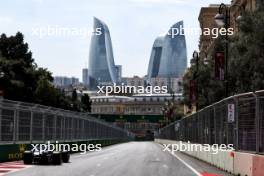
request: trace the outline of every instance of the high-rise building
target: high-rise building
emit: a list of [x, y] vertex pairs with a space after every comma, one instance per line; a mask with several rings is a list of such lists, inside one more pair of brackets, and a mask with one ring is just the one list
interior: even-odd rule
[[59, 76], [55, 76], [54, 79], [53, 83], [55, 87], [59, 87], [62, 88], [70, 86], [74, 86], [79, 84], [79, 79], [74, 77]]
[[92, 89], [96, 89], [97, 85], [100, 84], [106, 84], [117, 83], [117, 71], [114, 61], [112, 46], [109, 30], [106, 24], [100, 20], [96, 18], [94, 18], [94, 31], [91, 40], [89, 59], [89, 66], [88, 70], [89, 78], [89, 88]]
[[128, 86], [145, 86], [144, 82], [144, 78], [142, 78], [138, 76], [134, 76], [132, 77], [123, 77], [122, 79], [122, 83], [123, 83]]
[[158, 86], [167, 86], [169, 92], [175, 92], [179, 93], [182, 91], [178, 85], [187, 67], [187, 57], [186, 42], [184, 32], [183, 20], [173, 25], [165, 35], [162, 35], [156, 38], [153, 45], [150, 58], [147, 77], [147, 85]]
[[121, 82], [122, 74], [122, 65], [116, 65], [117, 78], [117, 82]]
[[[212, 30], [214, 28], [218, 28], [214, 19], [216, 15], [219, 11], [219, 8], [220, 4], [211, 4], [207, 7], [202, 7], [198, 18], [200, 25], [201, 30], [202, 32], [200, 36], [199, 48], [200, 52], [200, 58], [205, 59], [211, 59], [206, 57], [212, 57], [213, 55], [215, 43], [215, 37], [214, 39], [211, 32], [211, 35], [204, 35], [204, 31], [208, 29]], [[230, 2], [232, 3], [230, 4], [225, 4], [230, 8], [231, 8], [230, 28], [233, 28], [234, 32], [238, 32], [237, 18], [242, 12], [241, 10], [243, 9], [250, 12], [255, 11], [258, 6], [258, 4], [256, 0], [234, 0]], [[239, 5], [242, 8], [238, 8]]]
[[211, 33], [209, 34], [211, 35], [204, 35], [205, 30], [206, 30], [210, 29], [212, 32], [213, 28], [218, 28], [218, 27], [214, 19], [216, 14], [218, 13], [220, 4], [211, 4], [207, 7], [202, 7], [198, 18], [200, 24], [201, 32], [199, 44], [200, 56], [203, 59], [207, 58], [210, 51], [211, 50], [213, 49], [212, 44], [213, 43], [215, 39]]
[[163, 48], [164, 36], [161, 36], [157, 38], [156, 39], [154, 42], [152, 49], [149, 65], [148, 70], [148, 79], [153, 78], [158, 76], [160, 64], [162, 53]]
[[89, 69], [85, 68], [82, 70], [82, 81], [84, 86], [88, 86], [89, 85], [89, 81], [88, 70]]
[[182, 87], [182, 78], [165, 78], [157, 77], [155, 78], [151, 78], [149, 82], [150, 85], [155, 86], [161, 87], [163, 86], [167, 86], [167, 89], [169, 93], [181, 93], [183, 88]]
[[150, 59], [148, 70], [148, 81], [152, 78], [158, 77], [167, 78], [177, 78], [181, 77], [184, 73], [184, 72], [187, 67], [187, 59], [186, 42], [185, 38], [184, 31], [183, 21], [180, 21], [172, 26], [166, 34], [157, 38], [154, 43], [153, 46]]

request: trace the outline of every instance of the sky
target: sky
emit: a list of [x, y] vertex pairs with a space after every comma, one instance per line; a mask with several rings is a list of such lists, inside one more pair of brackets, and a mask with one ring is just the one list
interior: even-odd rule
[[[152, 46], [156, 37], [167, 32], [172, 25], [183, 19], [185, 28], [199, 28], [198, 16], [201, 7], [206, 7], [210, 4], [225, 3], [230, 3], [230, 0], [149, 0], [47, 0], [0, 0], [0, 34], [14, 35], [18, 31], [23, 33], [35, 60], [39, 67], [48, 68], [53, 74], [53, 76], [73, 76], [82, 79], [82, 69], [88, 66], [89, 51], [91, 35], [93, 27], [93, 17], [97, 17], [107, 24], [110, 32], [113, 48], [115, 64], [122, 65], [123, 72], [123, 76], [127, 77], [131, 77], [135, 75], [142, 76], [146, 75]], [[194, 50], [198, 50], [199, 34], [186, 35], [188, 59], [188, 64]]]

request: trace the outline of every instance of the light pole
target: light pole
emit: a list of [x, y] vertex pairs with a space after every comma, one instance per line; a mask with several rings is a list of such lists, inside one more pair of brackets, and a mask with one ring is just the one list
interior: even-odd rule
[[[219, 6], [218, 12], [219, 11], [217, 15], [216, 13], [215, 20], [216, 24], [220, 27], [224, 27], [227, 32], [230, 26], [231, 8], [235, 7], [239, 7], [241, 13], [240, 14], [236, 19], [236, 21], [237, 21], [241, 20], [242, 16], [242, 12], [243, 14], [245, 10], [245, 8], [239, 5], [235, 4], [231, 6], [228, 6], [223, 3]], [[228, 34], [226, 31], [225, 36], [225, 70], [224, 74], [225, 88], [225, 97], [228, 97], [229, 93], [228, 92], [228, 56], [229, 52], [228, 47], [229, 47], [228, 38]]]

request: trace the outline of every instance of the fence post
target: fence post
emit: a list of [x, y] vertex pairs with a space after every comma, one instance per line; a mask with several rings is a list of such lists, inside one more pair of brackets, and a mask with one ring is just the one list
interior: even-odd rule
[[239, 121], [239, 112], [238, 114], [239, 109], [237, 108], [239, 108], [238, 103], [238, 98], [236, 97], [234, 97], [235, 107], [235, 134], [234, 132], [235, 136], [235, 149], [238, 150], [239, 150], [239, 139], [238, 141], [239, 135], [239, 125], [238, 127]]
[[30, 121], [30, 140], [32, 143], [33, 129], [33, 115], [34, 115], [32, 110], [31, 108], [30, 114], [31, 112]]
[[264, 145], [264, 138], [263, 140], [264, 136], [263, 132], [264, 126], [262, 125], [264, 125], [263, 110], [264, 106], [263, 108], [263, 97], [261, 97], [261, 100], [259, 97], [259, 116], [260, 120], [258, 121], [260, 121], [259, 130], [259, 150], [261, 151], [258, 151], [263, 153], [264, 151], [263, 146], [264, 148], [263, 143]]
[[15, 143], [18, 138], [17, 135], [18, 135], [17, 131], [18, 132], [19, 125], [18, 124], [18, 115], [19, 117], [17, 108], [15, 108], [13, 123], [13, 142]]
[[0, 97], [0, 143], [2, 140], [2, 100]]
[[85, 139], [85, 120], [81, 120], [82, 128], [81, 134], [81, 138], [82, 140]]
[[213, 114], [214, 122], [214, 144], [218, 144], [217, 141], [217, 126], [216, 117], [216, 113], [215, 106], [213, 106], [213, 112], [214, 116]]
[[225, 136], [226, 134], [225, 144], [228, 145], [229, 143], [229, 132], [230, 134], [229, 129], [229, 125], [230, 125], [228, 121], [228, 106], [229, 102], [228, 101], [230, 100], [226, 100], [225, 103], [225, 107], [224, 111], [225, 109], [225, 114], [224, 118], [227, 118], [225, 120], [224, 129], [225, 127], [224, 131], [226, 132]]
[[63, 119], [62, 122], [62, 141], [65, 142], [66, 140], [66, 122], [64, 121], [66, 121], [65, 117], [66, 119], [65, 115], [65, 113], [62, 118]]
[[71, 119], [70, 130], [71, 128], [70, 132], [71, 131], [70, 137], [70, 141], [73, 141], [75, 134], [74, 127], [76, 124], [72, 122], [77, 122], [73, 119], [75, 119], [75, 115], [73, 115]]
[[212, 141], [212, 133], [211, 126], [212, 120], [210, 107], [208, 111], [209, 112], [208, 123], [208, 130], [209, 144], [212, 145], [213, 144]]
[[259, 110], [260, 105], [259, 107], [260, 104], [258, 95], [254, 94], [255, 96], [256, 101], [255, 114], [255, 122], [256, 138], [256, 152], [259, 153], [260, 145], [260, 119], [259, 114], [260, 116], [260, 108]]
[[56, 141], [57, 137], [57, 114], [54, 114], [53, 119], [54, 117], [53, 123], [54, 121], [53, 126], [54, 126], [53, 131], [52, 140]]
[[45, 119], [46, 115], [47, 114], [43, 113], [42, 118], [42, 140], [45, 141]]
[[95, 139], [98, 139], [98, 124], [95, 120], [94, 124], [95, 126]]

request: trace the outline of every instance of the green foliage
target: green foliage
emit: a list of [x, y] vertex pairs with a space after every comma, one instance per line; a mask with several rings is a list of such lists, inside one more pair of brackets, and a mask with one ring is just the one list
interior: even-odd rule
[[36, 89], [34, 94], [35, 100], [35, 102], [40, 104], [53, 106], [57, 106], [57, 98], [58, 94], [56, 89], [46, 80], [48, 79], [41, 79], [38, 81], [38, 85]]
[[191, 106], [193, 102], [190, 101], [189, 97], [190, 89], [189, 84], [190, 80], [194, 80], [197, 82], [198, 88], [198, 105], [199, 109], [200, 109], [212, 103], [213, 102], [218, 101], [223, 98], [224, 92], [224, 85], [222, 81], [215, 80], [214, 77], [214, 62], [212, 59], [208, 64], [204, 64], [203, 60], [199, 60], [199, 66], [198, 73], [195, 72], [197, 72], [196, 65], [190, 67], [187, 72], [184, 76], [183, 81], [183, 86], [184, 92], [183, 90], [184, 99], [184, 103], [189, 106]]
[[78, 96], [77, 98], [77, 92], [75, 88], [72, 93], [72, 100], [73, 102], [77, 101]]
[[88, 94], [84, 94], [81, 99], [81, 101], [83, 106], [83, 110], [89, 112], [91, 112], [91, 102], [90, 98]]
[[18, 32], [15, 36], [8, 37], [4, 34], [1, 35], [0, 40], [0, 72], [4, 72], [4, 76], [0, 78], [0, 89], [4, 91], [4, 98], [18, 101], [22, 101], [36, 103], [65, 109], [79, 111], [83, 111], [82, 106], [85, 106], [85, 111], [89, 111], [90, 104], [82, 105], [78, 99], [76, 90], [73, 91], [73, 97], [66, 97], [64, 92], [55, 88], [51, 83], [53, 80], [52, 73], [47, 70], [47, 69], [39, 67], [37, 65], [32, 57], [31, 51], [29, 51], [28, 44], [24, 42], [24, 37], [22, 33]]
[[230, 81], [230, 89], [232, 92], [232, 94], [244, 92], [253, 91], [264, 89], [264, 71], [263, 73], [264, 67], [264, 10], [260, 10], [253, 13], [248, 13], [244, 15], [242, 21], [240, 22], [239, 29], [240, 29], [236, 36], [232, 38], [229, 50], [231, 51], [230, 55], [229, 70], [231, 70], [230, 78], [229, 83]]
[[[239, 31], [234, 36], [229, 38], [228, 76], [229, 95], [264, 89], [264, 11], [261, 9], [257, 10], [257, 11], [245, 14], [239, 23]], [[220, 37], [215, 40], [214, 47], [208, 57], [210, 61], [208, 65], [203, 64], [203, 60], [199, 60], [199, 68], [198, 75], [195, 79], [196, 66], [191, 66], [185, 75], [183, 84], [184, 90], [185, 104], [191, 105], [189, 98], [189, 81], [192, 79], [198, 80], [198, 95], [199, 109], [225, 98], [225, 86], [223, 81], [214, 80], [214, 53], [217, 51], [224, 51], [225, 41], [223, 37]]]
[[37, 81], [31, 81], [33, 80], [37, 80], [40, 75], [35, 73], [38, 73], [38, 69], [32, 57], [32, 53], [28, 49], [28, 44], [24, 43], [23, 34], [19, 32], [14, 36], [8, 37], [4, 34], [1, 35], [0, 42], [0, 51], [3, 57], [0, 61], [0, 68], [5, 74], [4, 78], [1, 81], [3, 85], [5, 96], [10, 99], [16, 100], [27, 101], [33, 101], [33, 94], [32, 92], [36, 89], [37, 85]]

